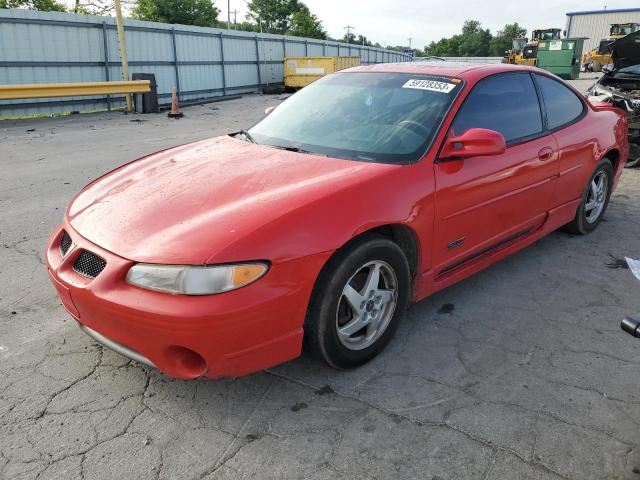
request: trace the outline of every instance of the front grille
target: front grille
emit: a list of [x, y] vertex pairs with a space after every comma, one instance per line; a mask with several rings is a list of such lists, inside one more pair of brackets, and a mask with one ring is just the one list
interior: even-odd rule
[[82, 275], [93, 278], [97, 276], [106, 266], [106, 261], [100, 257], [88, 251], [82, 251], [73, 264], [73, 270]]
[[72, 243], [71, 237], [69, 235], [66, 231], [64, 231], [60, 244], [60, 251], [63, 256], [67, 253]]

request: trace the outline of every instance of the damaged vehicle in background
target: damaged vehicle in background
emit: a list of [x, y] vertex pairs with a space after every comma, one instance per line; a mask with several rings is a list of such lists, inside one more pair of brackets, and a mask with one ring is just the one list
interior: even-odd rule
[[625, 167], [640, 167], [640, 30], [615, 41], [610, 47], [612, 54], [613, 67], [603, 69], [604, 75], [588, 91], [588, 97], [589, 101], [608, 102], [627, 112], [629, 123], [628, 137], [630, 146], [630, 154]]

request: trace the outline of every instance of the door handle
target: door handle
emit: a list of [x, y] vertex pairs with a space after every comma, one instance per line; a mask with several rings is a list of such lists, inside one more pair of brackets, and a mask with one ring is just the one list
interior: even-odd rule
[[543, 147], [538, 153], [538, 158], [543, 161], [549, 160], [552, 157], [553, 153], [553, 149], [550, 147]]

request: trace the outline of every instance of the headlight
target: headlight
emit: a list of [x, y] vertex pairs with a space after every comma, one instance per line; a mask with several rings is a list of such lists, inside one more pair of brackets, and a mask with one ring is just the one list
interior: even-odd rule
[[141, 263], [135, 265], [128, 271], [126, 279], [128, 283], [146, 289], [176, 294], [195, 295], [202, 295], [215, 294], [237, 289], [256, 281], [267, 272], [268, 266], [264, 263], [253, 263], [213, 266], [189, 266], [146, 264]]
[[604, 88], [597, 83], [588, 90], [588, 97], [587, 97], [589, 101], [606, 101], [612, 98], [613, 96], [612, 92]]

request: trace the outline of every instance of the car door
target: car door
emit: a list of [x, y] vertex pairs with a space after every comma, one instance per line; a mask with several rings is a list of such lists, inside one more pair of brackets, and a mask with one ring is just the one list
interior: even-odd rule
[[435, 195], [434, 256], [435, 276], [443, 275], [527, 234], [542, 224], [550, 207], [558, 174], [557, 144], [553, 136], [545, 130], [541, 104], [533, 79], [527, 71], [487, 77], [475, 85], [456, 114], [448, 135], [458, 135], [470, 128], [485, 128], [500, 132], [505, 138], [507, 149], [503, 154], [462, 159], [436, 159], [434, 164], [436, 191]]
[[577, 94], [570, 89], [561, 81], [545, 75], [534, 74], [545, 105], [548, 129], [552, 132], [558, 146], [559, 177], [554, 199], [556, 206], [562, 205], [579, 198], [588, 179], [592, 172], [592, 167], [584, 168], [593, 165], [594, 153], [598, 149], [597, 140], [601, 133], [598, 129], [600, 125], [590, 122], [579, 122], [584, 118], [587, 108]]

